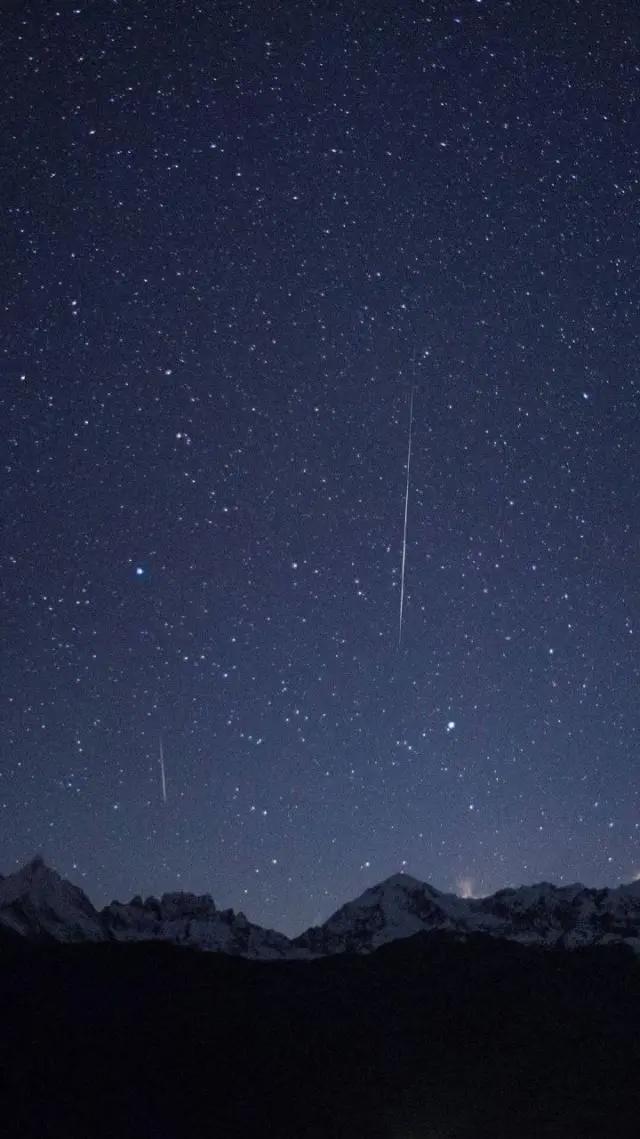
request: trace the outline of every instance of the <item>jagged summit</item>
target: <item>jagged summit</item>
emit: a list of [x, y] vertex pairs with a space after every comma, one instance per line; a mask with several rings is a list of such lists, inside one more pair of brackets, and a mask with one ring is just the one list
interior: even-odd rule
[[243, 913], [217, 909], [211, 896], [177, 892], [163, 894], [161, 898], [135, 896], [128, 904], [115, 901], [98, 913], [84, 892], [48, 867], [40, 855], [16, 872], [0, 880], [0, 925], [32, 940], [46, 938], [62, 941], [159, 941], [257, 959], [300, 959], [344, 953], [368, 953], [389, 942], [423, 932], [444, 931], [461, 936], [478, 933], [531, 944], [560, 947], [624, 943], [640, 952], [640, 880], [614, 888], [591, 889], [578, 884], [560, 887], [545, 882], [516, 888], [510, 887], [484, 898], [463, 898], [442, 891], [407, 874], [397, 872], [339, 908], [323, 925], [309, 929], [293, 940], [277, 932], [251, 923]]
[[165, 893], [161, 899], [135, 897], [128, 905], [115, 901], [98, 913], [83, 891], [49, 868], [39, 854], [19, 870], [0, 881], [0, 925], [31, 939], [50, 939], [67, 942], [94, 941], [138, 941], [161, 940], [177, 944], [242, 956], [268, 959], [285, 957], [291, 950], [289, 939], [283, 935], [250, 923], [244, 915], [230, 910], [218, 911], [210, 895], [198, 896], [186, 893]]
[[17, 872], [4, 878], [0, 884], [0, 923], [25, 936], [38, 937], [51, 937], [61, 941], [98, 940], [104, 936], [98, 914], [88, 898], [83, 891], [60, 876], [57, 872], [46, 865], [42, 856], [37, 855]]
[[281, 958], [290, 954], [290, 941], [284, 935], [249, 922], [243, 913], [237, 913], [230, 909], [219, 911], [210, 895], [196, 895], [188, 893], [174, 892], [163, 894], [161, 898], [149, 897], [144, 900], [137, 895], [128, 905], [114, 901], [102, 911], [101, 918], [108, 936], [119, 941], [161, 940], [202, 949], [261, 959]]

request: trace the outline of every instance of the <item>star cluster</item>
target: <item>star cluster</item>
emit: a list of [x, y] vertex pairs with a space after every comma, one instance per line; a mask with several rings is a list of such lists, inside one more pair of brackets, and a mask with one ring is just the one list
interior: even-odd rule
[[[616, 884], [640, 872], [638, 585], [640, 498], [638, 251], [640, 15], [633, 0], [549, 4], [485, 0], [327, 5], [105, 0], [58, 4], [10, 4], [2, 44], [4, 139], [2, 318], [4, 705], [0, 775], [0, 865], [4, 874], [38, 850], [99, 902], [140, 891], [205, 890], [263, 923], [295, 933], [374, 881], [399, 870], [467, 894], [540, 879]], [[409, 398], [414, 395], [402, 642], [398, 645]]]

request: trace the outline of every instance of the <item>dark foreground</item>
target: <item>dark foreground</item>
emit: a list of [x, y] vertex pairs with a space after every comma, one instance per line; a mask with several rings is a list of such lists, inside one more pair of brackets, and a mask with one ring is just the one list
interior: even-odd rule
[[548, 953], [478, 938], [464, 943], [422, 935], [390, 946], [367, 958], [328, 959], [310, 964], [260, 964], [179, 950], [163, 945], [31, 946], [3, 937], [0, 942], [0, 1135], [44, 1139], [254, 1139], [524, 1139], [637, 1139], [640, 1134], [640, 962], [624, 950]]

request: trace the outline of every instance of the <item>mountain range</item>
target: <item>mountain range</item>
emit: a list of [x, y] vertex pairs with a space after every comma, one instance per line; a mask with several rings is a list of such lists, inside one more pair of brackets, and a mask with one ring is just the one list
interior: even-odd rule
[[2, 1139], [181, 1139], [185, 1136], [223, 1136], [227, 1139], [419, 1139], [638, 1139], [640, 1110], [640, 883], [608, 890], [538, 885], [500, 891], [488, 898], [462, 899], [405, 875], [394, 875], [339, 909], [322, 925], [291, 939], [251, 923], [241, 914], [218, 909], [210, 897], [176, 893], [96, 909], [82, 891], [37, 859], [0, 881], [0, 1090]]
[[441, 891], [406, 874], [395, 874], [338, 909], [327, 921], [293, 938], [249, 922], [243, 913], [217, 908], [209, 895], [166, 893], [160, 899], [135, 897], [128, 904], [115, 901], [98, 911], [81, 889], [64, 879], [38, 856], [16, 872], [0, 879], [0, 927], [33, 941], [80, 942], [161, 942], [257, 960], [300, 960], [346, 954], [368, 954], [386, 944], [418, 934], [442, 932], [461, 937], [480, 934], [533, 946], [571, 948], [625, 944], [640, 953], [640, 881], [614, 888], [593, 889], [578, 884], [560, 887], [548, 883], [504, 889], [485, 898], [463, 898]]

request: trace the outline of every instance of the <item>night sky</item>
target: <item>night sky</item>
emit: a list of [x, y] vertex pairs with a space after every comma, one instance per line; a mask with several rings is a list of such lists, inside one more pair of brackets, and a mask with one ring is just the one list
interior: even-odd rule
[[[444, 889], [480, 893], [523, 882], [616, 884], [640, 873], [639, 650], [640, 485], [638, 255], [640, 16], [637, 0], [474, 0], [386, 3], [13, 0], [5, 5], [2, 44], [2, 222], [3, 624], [0, 872], [7, 874], [38, 851], [100, 904], [138, 892], [191, 889], [290, 934], [327, 916], [337, 905], [401, 868]], [[402, 642], [398, 641], [410, 395], [414, 395]], [[158, 758], [161, 739], [166, 767], [166, 803]]]

